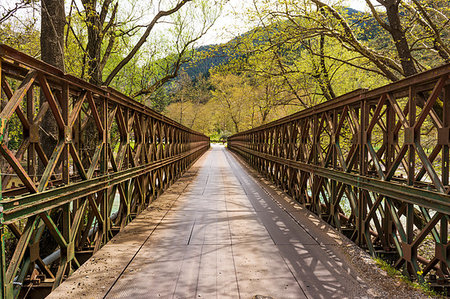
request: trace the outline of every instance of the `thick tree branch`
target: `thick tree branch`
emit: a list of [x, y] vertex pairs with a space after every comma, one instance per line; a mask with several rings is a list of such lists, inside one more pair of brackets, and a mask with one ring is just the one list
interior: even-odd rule
[[338, 21], [338, 22], [342, 27], [344, 31], [344, 34], [331, 30], [330, 29], [330, 33], [339, 40], [344, 43], [350, 44], [355, 50], [373, 62], [389, 80], [397, 82], [398, 78], [389, 68], [399, 71], [397, 64], [388, 59], [383, 58], [382, 60], [380, 59], [382, 55], [380, 55], [372, 50], [362, 45], [357, 39], [352, 30], [347, 22], [335, 9], [330, 6], [319, 0], [310, 0], [314, 3], [320, 8], [325, 9], [330, 12], [331, 16]]
[[[109, 29], [113, 26], [115, 26], [116, 17], [118, 6], [118, 2], [117, 2], [114, 7], [113, 10], [111, 17], [109, 21], [105, 27], [104, 27], [102, 32], [104, 33], [108, 32]], [[104, 22], [104, 21], [100, 23], [103, 24]]]
[[184, 57], [185, 54], [188, 50], [190, 45], [194, 43], [204, 35], [200, 34], [199, 36], [191, 40], [184, 45], [182, 49], [179, 53], [177, 59], [172, 67], [172, 71], [167, 73], [164, 77], [158, 80], [149, 87], [141, 90], [134, 94], [132, 97], [136, 97], [142, 95], [146, 95], [152, 93], [166, 83], [175, 78], [176, 78], [182, 65], [191, 60]]
[[[100, 15], [100, 24], [103, 24], [105, 21], [109, 8], [110, 4], [111, 4], [112, 0], [104, 0], [101, 10]], [[115, 6], [117, 7], [118, 3], [117, 2]]]
[[4, 9], [4, 11], [0, 17], [0, 24], [6, 21], [14, 15], [18, 10], [29, 7], [32, 2], [33, 1], [20, 1], [14, 4], [16, 5], [13, 8], [9, 9]]
[[151, 32], [158, 20], [163, 17], [168, 16], [176, 12], [181, 9], [184, 5], [193, 0], [182, 0], [173, 8], [169, 10], [165, 11], [159, 11], [157, 15], [153, 19], [148, 26], [146, 30], [139, 40], [130, 52], [111, 72], [103, 83], [103, 85], [109, 85], [114, 78], [123, 67], [131, 60], [146, 41]]
[[419, 10], [417, 12], [412, 6], [407, 3], [403, 1], [402, 3], [404, 7], [413, 13], [417, 13], [419, 15], [417, 19], [421, 26], [432, 35], [433, 45], [436, 49], [438, 53], [447, 63], [450, 62], [450, 50], [442, 40], [440, 34], [439, 30], [436, 25], [431, 19], [431, 18], [419, 1], [415, 0], [411, 0]]
[[373, 5], [370, 0], [365, 0], [366, 3], [369, 7], [371, 11], [373, 16], [379, 24], [381, 26], [387, 31], [390, 32], [390, 28], [388, 24], [384, 21], [381, 18]]

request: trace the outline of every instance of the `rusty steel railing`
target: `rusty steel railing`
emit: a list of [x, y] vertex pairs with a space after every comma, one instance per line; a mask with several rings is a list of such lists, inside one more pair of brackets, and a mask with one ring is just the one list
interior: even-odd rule
[[250, 130], [233, 135], [228, 140], [228, 147], [243, 157], [250, 165], [273, 181], [295, 199], [373, 254], [392, 258], [397, 269], [405, 265], [410, 276], [422, 280], [426, 277], [435, 286], [449, 287], [450, 248], [449, 243], [450, 196], [449, 174], [450, 120], [450, 65], [446, 65], [371, 91], [358, 90], [335, 99]]
[[[10, 298], [21, 296], [30, 290], [55, 288], [85, 260], [96, 251], [146, 207], [175, 180], [201, 155], [209, 148], [209, 138], [189, 129], [110, 88], [100, 88], [75, 77], [65, 74], [53, 67], [8, 47], [0, 44], [1, 95], [0, 130], [1, 175], [2, 183], [0, 206], [1, 252], [0, 268], [1, 298]], [[59, 250], [57, 262], [46, 263], [44, 258], [54, 250]], [[55, 145], [41, 143], [42, 134], [53, 135]], [[57, 129], [53, 134], [42, 122], [48, 117]]]

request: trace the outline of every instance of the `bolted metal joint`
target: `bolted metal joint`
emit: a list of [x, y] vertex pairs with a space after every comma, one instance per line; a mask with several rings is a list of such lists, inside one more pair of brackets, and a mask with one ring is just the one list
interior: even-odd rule
[[450, 129], [449, 127], [445, 127], [443, 128], [439, 128], [437, 129], [438, 135], [438, 144], [441, 145], [449, 145], [450, 143]]
[[69, 126], [65, 126], [64, 129], [64, 139], [65, 143], [71, 143], [72, 141], [72, 128]]
[[70, 261], [74, 259], [75, 255], [75, 245], [73, 241], [69, 243], [68, 243], [66, 248], [62, 248], [62, 253], [67, 257], [67, 261]]
[[0, 119], [0, 143], [3, 142], [5, 131], [6, 133], [7, 127], [7, 121], [9, 120], [5, 119]]
[[450, 257], [450, 244], [446, 244], [438, 243], [435, 247], [435, 257], [439, 260], [443, 262], [447, 262], [447, 261]]
[[333, 145], [339, 143], [339, 135], [338, 135], [334, 133], [331, 135], [331, 136], [330, 140]]
[[36, 243], [31, 243], [29, 246], [30, 257], [30, 261], [33, 262], [39, 259], [40, 257], [39, 242], [34, 242]]
[[417, 141], [418, 141], [420, 136], [419, 132], [416, 132], [413, 127], [408, 127], [410, 128], [406, 128], [404, 134], [404, 143], [407, 145], [412, 145]]
[[32, 124], [30, 127], [29, 134], [30, 142], [33, 143], [39, 143], [39, 126], [36, 124]]
[[401, 245], [403, 255], [403, 259], [409, 262], [413, 261], [412, 260], [414, 247], [410, 244], [406, 243], [403, 242]]

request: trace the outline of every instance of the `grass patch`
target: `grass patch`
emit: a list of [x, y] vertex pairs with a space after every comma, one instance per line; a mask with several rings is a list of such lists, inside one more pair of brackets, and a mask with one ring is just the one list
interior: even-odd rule
[[401, 281], [405, 283], [412, 288], [420, 291], [426, 295], [433, 298], [447, 298], [443, 294], [439, 293], [432, 289], [429, 283], [425, 282], [421, 283], [413, 281], [411, 281], [408, 277], [404, 275], [398, 270], [393, 267], [388, 263], [380, 258], [374, 258], [375, 261], [378, 267], [385, 271], [389, 276]]

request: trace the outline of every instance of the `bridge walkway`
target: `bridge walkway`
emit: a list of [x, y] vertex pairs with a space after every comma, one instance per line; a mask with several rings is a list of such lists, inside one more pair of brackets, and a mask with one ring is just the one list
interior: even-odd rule
[[52, 293], [48, 298], [251, 298], [255, 295], [270, 296], [274, 298], [359, 298], [370, 297], [367, 287], [357, 276], [355, 270], [341, 255], [339, 243], [332, 235], [324, 233], [329, 229], [312, 224], [318, 218], [310, 217], [303, 209], [275, 200], [276, 196], [268, 192], [262, 183], [255, 180], [233, 155], [222, 146], [213, 146], [211, 150], [202, 156], [189, 171], [131, 223]]

